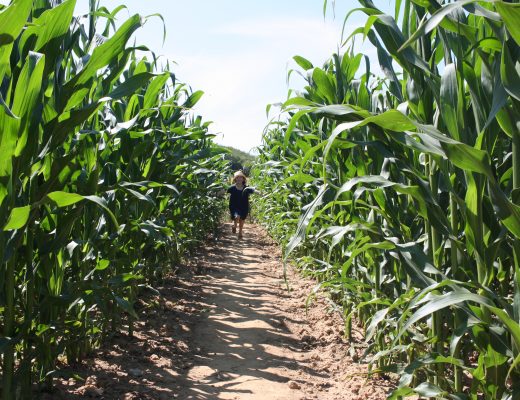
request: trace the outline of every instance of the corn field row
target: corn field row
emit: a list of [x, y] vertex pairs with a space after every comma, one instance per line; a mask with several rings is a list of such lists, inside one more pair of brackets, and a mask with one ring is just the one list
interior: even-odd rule
[[0, 314], [3, 400], [32, 397], [33, 382], [49, 388], [59, 370], [57, 360], [65, 354], [68, 363], [79, 361], [110, 332], [125, 328], [131, 333], [136, 314], [133, 305], [139, 292], [155, 282], [218, 223], [221, 201], [213, 194], [221, 185], [225, 168], [221, 149], [214, 145], [206, 123], [189, 111], [202, 95], [176, 81], [174, 74], [159, 67], [157, 58], [145, 47], [128, 44], [133, 34], [146, 20], [136, 14], [116, 25], [115, 21], [123, 6], [111, 11], [90, 0], [90, 14], [74, 17], [75, 0], [13, 0], [9, 6], [0, 6]]
[[[257, 200], [262, 219], [272, 235], [285, 245], [285, 257], [291, 258], [307, 273], [317, 278], [344, 310], [346, 335], [351, 335], [353, 320], [362, 326], [369, 344], [367, 355], [373, 373], [398, 374], [400, 382], [389, 398], [397, 399], [415, 396], [450, 399], [520, 399], [520, 5], [518, 1], [474, 1], [396, 0], [394, 15], [386, 15], [371, 0], [359, 0], [359, 7], [344, 17], [347, 23], [353, 13], [365, 13], [367, 22], [343, 40], [344, 54], [335, 54], [319, 68], [300, 55], [293, 58], [300, 67], [296, 71], [307, 81], [304, 91], [294, 93], [283, 105], [280, 117], [270, 121], [260, 152], [261, 163], [255, 173], [260, 191], [277, 193]], [[377, 60], [355, 51], [355, 42], [363, 42], [377, 51]], [[371, 73], [378, 62], [384, 77]]]

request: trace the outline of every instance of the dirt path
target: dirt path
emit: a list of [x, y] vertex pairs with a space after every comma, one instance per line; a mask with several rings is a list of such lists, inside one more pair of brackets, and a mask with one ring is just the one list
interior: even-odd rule
[[230, 233], [230, 225], [224, 225], [221, 237], [195, 256], [189, 273], [168, 281], [160, 289], [161, 297], [150, 297], [141, 304], [140, 311], [144, 320], [138, 324], [134, 337], [117, 335], [87, 363], [73, 368], [74, 372], [88, 378], [84, 383], [71, 379], [60, 381], [59, 390], [52, 398], [153, 399], [332, 399], [373, 400], [384, 399], [391, 385], [384, 379], [366, 379], [366, 366], [352, 362], [364, 352], [361, 342], [349, 344], [343, 339], [341, 318], [323, 298], [313, 303], [306, 313], [305, 302], [314, 284], [289, 271], [290, 293], [284, 284], [278, 249], [258, 226], [247, 225], [245, 239], [240, 241]]

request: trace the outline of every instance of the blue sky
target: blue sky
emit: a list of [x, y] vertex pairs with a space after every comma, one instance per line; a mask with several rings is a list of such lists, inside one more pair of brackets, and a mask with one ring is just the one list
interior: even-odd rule
[[[299, 89], [303, 84], [294, 73], [288, 87], [286, 79], [288, 69], [297, 67], [291, 57], [300, 55], [310, 60], [315, 65], [320, 65], [338, 49], [344, 17], [350, 9], [359, 7], [359, 2], [352, 0], [337, 1], [334, 18], [331, 5], [324, 19], [322, 0], [163, 0], [102, 0], [101, 4], [112, 10], [122, 3], [128, 8], [118, 15], [120, 20], [136, 12], [144, 16], [159, 13], [163, 16], [167, 33], [166, 42], [162, 43], [163, 25], [159, 18], [152, 16], [136, 35], [136, 43], [145, 45], [167, 60], [178, 63], [172, 68], [179, 80], [188, 84], [195, 90], [203, 90], [205, 94], [194, 110], [206, 120], [213, 121], [210, 131], [217, 134], [216, 142], [246, 151], [260, 145], [262, 132], [268, 121], [265, 111], [267, 104], [285, 101], [289, 87]], [[348, 31], [366, 21], [366, 16], [359, 11], [349, 20]], [[85, 12], [89, 6], [87, 0], [78, 0], [77, 13]], [[387, 9], [390, 2], [385, 0], [381, 2]]]

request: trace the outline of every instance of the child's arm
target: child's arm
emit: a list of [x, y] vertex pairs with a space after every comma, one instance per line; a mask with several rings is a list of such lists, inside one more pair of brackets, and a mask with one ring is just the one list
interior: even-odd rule
[[257, 189], [258, 188], [253, 187], [249, 187], [249, 188], [251, 191], [251, 193], [258, 194], [256, 195], [262, 196], [262, 192]]
[[217, 195], [222, 196], [224, 196], [226, 194], [230, 194], [232, 191], [233, 186], [231, 186], [229, 187], [220, 189], [217, 193]]

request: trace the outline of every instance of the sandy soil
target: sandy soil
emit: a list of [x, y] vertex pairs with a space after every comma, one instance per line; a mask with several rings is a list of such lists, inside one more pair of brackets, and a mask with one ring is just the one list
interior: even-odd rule
[[137, 308], [143, 319], [137, 324], [133, 338], [121, 333], [113, 337], [85, 363], [65, 368], [62, 372], [77, 374], [86, 380], [59, 379], [56, 392], [40, 398], [65, 399], [95, 398], [104, 399], [276, 399], [281, 400], [304, 399], [326, 399], [375, 400], [384, 399], [392, 386], [391, 382], [381, 377], [367, 378], [367, 366], [357, 362], [364, 349], [359, 331], [353, 344], [343, 338], [343, 321], [323, 296], [306, 307], [306, 300], [315, 283], [300, 277], [290, 268], [288, 272], [290, 292], [283, 280], [279, 249], [257, 225], [246, 225], [244, 239], [239, 240], [232, 234], [230, 224], [222, 227], [221, 237], [209, 243], [179, 275], [171, 277], [159, 289], [161, 296], [146, 295]]

